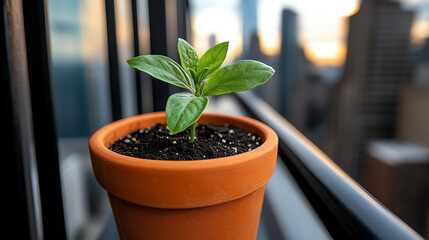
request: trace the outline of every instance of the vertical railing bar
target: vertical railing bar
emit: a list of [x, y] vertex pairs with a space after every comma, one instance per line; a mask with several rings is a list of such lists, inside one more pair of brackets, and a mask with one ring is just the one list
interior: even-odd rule
[[107, 35], [108, 48], [109, 66], [110, 90], [111, 95], [112, 113], [112, 117], [113, 121], [121, 119], [122, 115], [121, 99], [120, 90], [119, 66], [118, 61], [118, 51], [116, 34], [116, 30], [115, 9], [114, 0], [105, 0], [106, 19]]
[[28, 68], [28, 76], [30, 88], [34, 135], [36, 154], [40, 191], [40, 196], [42, 208], [43, 230], [45, 239], [65, 239], [66, 235], [65, 218], [63, 205], [58, 147], [52, 88], [51, 67], [51, 63], [49, 49], [49, 41], [48, 20], [45, 0], [36, 0], [32, 1], [23, 1], [24, 19], [26, 44]]
[[188, 40], [188, 36], [187, 32], [188, 28], [187, 23], [188, 3], [188, 1], [186, 0], [177, 0], [177, 29], [178, 37], [183, 39]]
[[[132, 12], [133, 30], [134, 50], [134, 56], [139, 56], [140, 54], [139, 34], [138, 13], [137, 4], [137, 0], [133, 0], [131, 1], [132, 5]], [[136, 70], [135, 71], [135, 76], [136, 90], [137, 110], [138, 114], [142, 114], [143, 113], [142, 92], [141, 76], [140, 71]]]
[[[4, 115], [2, 115], [3, 128], [2, 135], [2, 158], [6, 160], [2, 164], [3, 169], [7, 169], [1, 175], [0, 180], [3, 184], [3, 191], [9, 195], [4, 198], [1, 208], [2, 217], [8, 221], [4, 221], [2, 234], [5, 236], [13, 236], [18, 239], [27, 239], [34, 238], [35, 235], [31, 229], [35, 229], [30, 220], [30, 210], [27, 203], [33, 199], [28, 199], [27, 189], [24, 175], [25, 175], [22, 152], [22, 140], [18, 134], [17, 117], [19, 118], [19, 114], [14, 99], [18, 89], [13, 87], [10, 68], [10, 60], [9, 52], [8, 15], [13, 16], [10, 4], [8, 4], [3, 0], [2, 7], [0, 14], [0, 71], [1, 75], [0, 88], [0, 106]], [[14, 52], [19, 56], [22, 52]]]
[[[165, 0], [148, 0], [149, 14], [150, 36], [151, 54], [163, 55], [167, 55], [167, 37], [166, 30], [167, 32], [166, 21], [166, 4]], [[169, 89], [167, 84], [156, 79], [152, 77], [153, 101], [153, 111], [163, 111], [165, 108], [169, 93]]]

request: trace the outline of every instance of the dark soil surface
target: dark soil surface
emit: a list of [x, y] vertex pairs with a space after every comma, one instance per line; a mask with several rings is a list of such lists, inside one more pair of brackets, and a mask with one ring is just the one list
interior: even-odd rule
[[196, 132], [196, 140], [192, 143], [189, 142], [189, 134], [190, 130], [188, 129], [183, 132], [173, 135], [169, 131], [166, 125], [158, 124], [155, 126], [139, 130], [121, 138], [108, 149], [121, 154], [139, 158], [165, 160], [196, 160], [216, 158], [230, 156], [246, 152], [254, 149], [262, 144], [262, 139], [258, 136], [252, 133], [246, 133], [243, 129], [229, 125], [224, 126], [211, 124], [205, 124], [197, 125]]

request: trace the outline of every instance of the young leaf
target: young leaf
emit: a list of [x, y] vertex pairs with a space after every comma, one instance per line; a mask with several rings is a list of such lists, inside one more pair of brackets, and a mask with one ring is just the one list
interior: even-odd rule
[[274, 69], [260, 62], [249, 60], [242, 60], [222, 68], [215, 72], [207, 81], [202, 92], [202, 96], [216, 95], [249, 90], [266, 82], [274, 73]]
[[181, 64], [187, 73], [192, 77], [192, 75], [190, 71], [190, 69], [195, 71], [196, 69], [197, 64], [199, 60], [197, 54], [194, 49], [189, 43], [184, 40], [180, 38], [179, 37], [177, 47], [180, 58]]
[[205, 79], [207, 78], [220, 67], [225, 59], [227, 53], [228, 47], [229, 42], [225, 42], [218, 44], [208, 50], [207, 51], [201, 58], [198, 63], [197, 68], [197, 78], [199, 79], [195, 79], [193, 80], [198, 81], [198, 83], [200, 83]]
[[208, 98], [204, 96], [197, 97], [189, 93], [177, 93], [170, 96], [167, 101], [166, 107], [166, 111], [167, 125], [171, 133], [175, 134], [184, 130], [188, 127], [197, 122], [206, 107], [208, 103]]
[[175, 62], [171, 59], [167, 57], [159, 55], [143, 55], [127, 60], [128, 64], [132, 67], [147, 73], [152, 76], [160, 80], [182, 88], [189, 89], [194, 93], [195, 91], [192, 86], [190, 80], [188, 76], [180, 65]]

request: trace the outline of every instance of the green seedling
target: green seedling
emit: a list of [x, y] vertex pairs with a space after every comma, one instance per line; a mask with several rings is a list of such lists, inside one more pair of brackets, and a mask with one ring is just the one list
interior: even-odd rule
[[167, 125], [171, 133], [175, 134], [183, 131], [191, 126], [190, 137], [190, 142], [194, 142], [196, 124], [208, 104], [208, 96], [217, 95], [249, 90], [265, 83], [275, 73], [274, 69], [260, 62], [249, 60], [242, 60], [238, 61], [233, 64], [220, 68], [225, 59], [227, 52], [229, 43], [225, 42], [218, 44], [207, 50], [201, 58], [199, 58], [193, 47], [184, 40], [179, 38], [178, 41], [178, 51], [180, 58], [181, 66], [170, 58], [160, 55], [145, 55], [126, 60], [130, 66], [146, 73], [157, 79], [190, 91], [190, 92], [177, 93], [172, 95], [168, 98], [165, 111], [166, 111]]

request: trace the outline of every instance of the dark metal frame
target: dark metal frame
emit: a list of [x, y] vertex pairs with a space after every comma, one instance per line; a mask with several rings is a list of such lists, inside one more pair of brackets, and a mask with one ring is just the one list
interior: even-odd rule
[[3, 236], [12, 236], [17, 239], [34, 239], [38, 236], [37, 229], [37, 216], [35, 215], [37, 206], [33, 203], [33, 192], [39, 190], [32, 188], [29, 172], [33, 170], [34, 153], [27, 147], [33, 143], [33, 137], [31, 125], [31, 108], [29, 98], [27, 72], [25, 68], [21, 72], [21, 66], [26, 64], [25, 53], [24, 30], [22, 20], [22, 5], [14, 3], [3, 1], [0, 16], [0, 70], [1, 76], [0, 87], [1, 95], [0, 93], [3, 126], [2, 131], [2, 173], [0, 178], [3, 186], [3, 192], [1, 210], [3, 220], [2, 229]]
[[54, 114], [51, 71], [51, 67], [47, 21], [47, 13], [45, 0], [35, 0], [31, 1], [23, 1], [24, 20], [28, 68], [28, 75], [30, 86], [31, 103], [33, 115], [33, 123], [35, 146], [38, 170], [44, 234], [44, 239], [62, 239], [66, 238], [65, 222], [64, 216], [58, 150], [57, 141], [56, 124]]
[[[150, 42], [151, 54], [163, 55], [167, 56], [167, 33], [166, 10], [166, 0], [148, 0], [149, 14], [150, 36]], [[152, 77], [153, 110], [154, 111], [163, 111], [169, 95], [169, 88], [168, 84], [160, 81]]]
[[[133, 29], [134, 52], [134, 56], [139, 56], [140, 54], [140, 47], [139, 30], [138, 19], [137, 0], [131, 0], [132, 15]], [[140, 71], [136, 70], [135, 71], [135, 79], [137, 108], [137, 112], [138, 114], [142, 114], [143, 113], [142, 92], [141, 75]]]
[[346, 174], [322, 152], [266, 103], [250, 92], [234, 94], [249, 113], [255, 118], [264, 122], [276, 131], [279, 137], [279, 154], [322, 221], [329, 232], [336, 239], [423, 239], [417, 233], [374, 198]]
[[120, 84], [119, 70], [118, 53], [117, 41], [116, 32], [116, 26], [115, 11], [114, 0], [105, 0], [106, 19], [107, 37], [108, 49], [109, 67], [110, 89], [111, 97], [112, 113], [112, 117], [113, 121], [118, 120], [122, 118], [122, 114]]

